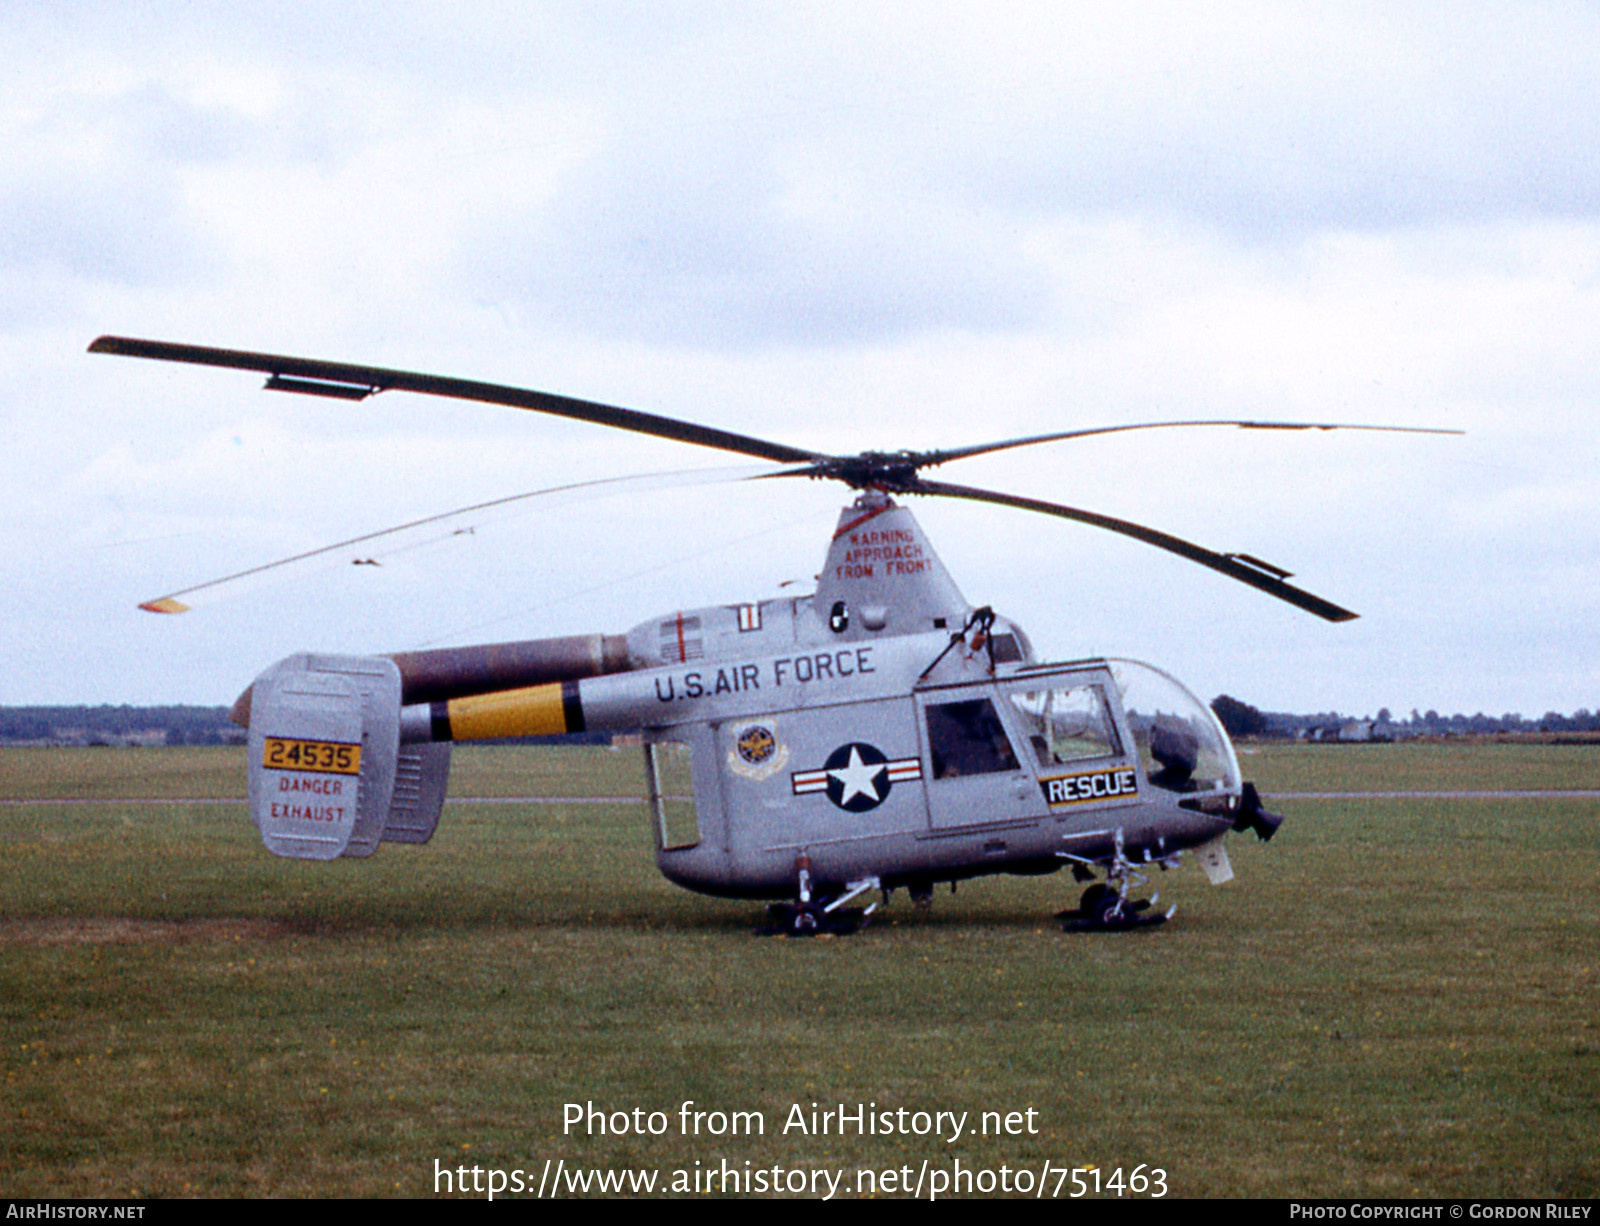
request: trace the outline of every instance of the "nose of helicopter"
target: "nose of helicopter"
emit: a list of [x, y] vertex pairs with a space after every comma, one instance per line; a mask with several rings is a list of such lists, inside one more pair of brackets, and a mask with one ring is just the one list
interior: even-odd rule
[[1238, 815], [1233, 828], [1238, 831], [1254, 830], [1261, 841], [1270, 841], [1285, 819], [1282, 815], [1270, 812], [1263, 807], [1260, 795], [1253, 782], [1245, 782], [1242, 786]]

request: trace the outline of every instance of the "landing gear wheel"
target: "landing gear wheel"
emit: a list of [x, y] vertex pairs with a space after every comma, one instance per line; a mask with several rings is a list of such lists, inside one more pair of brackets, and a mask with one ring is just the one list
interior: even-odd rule
[[1168, 918], [1168, 913], [1149, 914], [1150, 900], [1122, 899], [1104, 883], [1095, 883], [1084, 891], [1078, 908], [1057, 913], [1056, 918], [1061, 921], [1063, 932], [1105, 932], [1157, 926]]
[[820, 903], [813, 901], [776, 903], [768, 905], [766, 923], [755, 931], [762, 936], [785, 936], [799, 938], [819, 936], [840, 936], [853, 934], [866, 925], [866, 914], [863, 909], [842, 907], [829, 912]]

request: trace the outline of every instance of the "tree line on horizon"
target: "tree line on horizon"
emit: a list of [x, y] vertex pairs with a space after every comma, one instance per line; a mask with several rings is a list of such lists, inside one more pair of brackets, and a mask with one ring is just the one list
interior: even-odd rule
[[1210, 705], [1231, 737], [1246, 736], [1296, 738], [1307, 736], [1320, 729], [1335, 729], [1352, 722], [1369, 724], [1372, 736], [1402, 739], [1420, 736], [1481, 735], [1504, 733], [1563, 733], [1600, 732], [1600, 712], [1581, 708], [1569, 716], [1552, 710], [1532, 720], [1515, 711], [1494, 717], [1480, 712], [1470, 715], [1462, 713], [1443, 714], [1435, 710], [1421, 712], [1413, 708], [1408, 717], [1397, 717], [1385, 706], [1375, 716], [1368, 714], [1359, 716], [1332, 711], [1304, 714], [1265, 711], [1225, 694], [1214, 699]]
[[30, 706], [0, 707], [0, 745], [221, 745], [242, 743], [248, 733], [228, 720], [228, 707], [183, 705], [141, 706], [125, 705], [87, 706]]
[[[228, 721], [228, 707], [179, 705], [143, 706], [127, 705], [0, 707], [0, 745], [240, 745], [247, 732]], [[1210, 704], [1230, 736], [1302, 738], [1321, 730], [1338, 729], [1354, 721], [1370, 725], [1371, 736], [1401, 740], [1416, 736], [1483, 735], [1501, 733], [1600, 733], [1600, 712], [1580, 709], [1571, 715], [1551, 711], [1531, 720], [1516, 712], [1497, 715], [1410, 711], [1409, 716], [1398, 718], [1386, 707], [1375, 715], [1358, 716], [1332, 711], [1303, 714], [1263, 711], [1224, 693]]]

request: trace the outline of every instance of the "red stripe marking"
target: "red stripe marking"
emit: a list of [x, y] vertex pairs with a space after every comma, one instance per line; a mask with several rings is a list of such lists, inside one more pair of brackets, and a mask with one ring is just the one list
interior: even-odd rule
[[835, 540], [881, 514], [893, 508], [893, 504], [889, 504], [873, 510], [852, 521], [841, 526], [834, 535]]

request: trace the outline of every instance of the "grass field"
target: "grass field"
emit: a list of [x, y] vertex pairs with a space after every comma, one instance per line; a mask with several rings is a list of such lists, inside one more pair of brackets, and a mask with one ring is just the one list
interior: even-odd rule
[[[1031, 1166], [1163, 1167], [1172, 1194], [1287, 1196], [1600, 1196], [1600, 800], [1298, 800], [1273, 844], [1231, 839], [1236, 881], [1214, 890], [1192, 866], [1159, 881], [1179, 915], [1159, 931], [1065, 936], [1047, 918], [1076, 895], [1067, 878], [976, 881], [917, 915], [902, 895], [862, 937], [804, 942], [752, 938], [759, 907], [689, 896], [657, 876], [640, 805], [450, 805], [432, 847], [387, 847], [371, 862], [297, 863], [268, 856], [240, 804], [117, 804], [116, 797], [243, 797], [242, 750], [0, 750], [0, 799], [0, 839], [0, 1196], [431, 1194], [436, 1163], [541, 1172], [546, 1159], [606, 1168], [768, 1167]], [[1265, 792], [1600, 788], [1600, 747], [1465, 745], [1258, 748], [1241, 759]], [[603, 796], [637, 791], [634, 752], [479, 747], [459, 750], [451, 794]], [[780, 1134], [790, 1107], [863, 1103], [893, 1110], [1037, 1111], [1038, 1133], [960, 1139]], [[672, 1125], [663, 1137], [562, 1135], [562, 1104], [593, 1102], [607, 1110], [665, 1111]], [[763, 1112], [764, 1137], [678, 1136], [682, 1101], [706, 1110]]]

